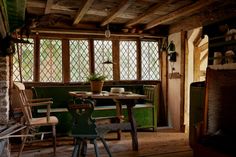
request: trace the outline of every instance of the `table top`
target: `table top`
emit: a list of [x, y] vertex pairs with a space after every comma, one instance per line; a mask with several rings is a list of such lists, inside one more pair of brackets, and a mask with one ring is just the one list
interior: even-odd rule
[[98, 94], [93, 94], [92, 92], [82, 91], [70, 91], [69, 93], [71, 96], [83, 98], [87, 98], [102, 99], [145, 99], [146, 97], [146, 95], [143, 95], [129, 92], [117, 93], [112, 93], [104, 91], [102, 93]]

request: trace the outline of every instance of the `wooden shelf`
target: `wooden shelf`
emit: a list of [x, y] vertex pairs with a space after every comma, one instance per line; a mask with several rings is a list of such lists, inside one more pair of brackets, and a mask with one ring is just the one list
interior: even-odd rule
[[231, 40], [229, 41], [219, 42], [213, 43], [209, 45], [209, 48], [221, 47], [228, 46], [236, 44], [236, 40]]

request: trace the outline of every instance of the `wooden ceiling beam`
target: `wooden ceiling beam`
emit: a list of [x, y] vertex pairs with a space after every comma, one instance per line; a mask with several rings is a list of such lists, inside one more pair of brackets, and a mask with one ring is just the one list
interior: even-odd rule
[[44, 14], [50, 14], [51, 13], [51, 9], [53, 4], [53, 0], [47, 0], [47, 1]]
[[81, 6], [78, 11], [75, 17], [75, 19], [73, 23], [74, 24], [78, 24], [83, 17], [86, 13], [92, 4], [94, 0], [82, 0]]
[[168, 1], [167, 2], [167, 3], [162, 2], [164, 1], [159, 2], [150, 8], [142, 14], [136, 18], [125, 24], [126, 27], [130, 27], [138, 23], [146, 18], [147, 17], [152, 15], [150, 14], [154, 14], [156, 11], [157, 10], [161, 7], [169, 3], [171, 0], [170, 0]]
[[152, 21], [148, 23], [145, 27], [146, 31], [148, 29], [150, 29], [158, 25], [174, 20], [183, 16], [189, 16], [193, 14], [199, 10], [200, 9], [209, 5], [214, 2], [216, 1], [214, 0], [200, 0], [195, 3], [191, 5], [181, 8], [175, 11], [163, 16]]
[[[191, 18], [191, 22], [189, 22], [189, 19], [184, 19], [179, 21], [175, 23], [170, 25], [168, 34], [172, 34], [181, 31], [186, 31], [199, 27], [210, 24], [226, 19], [231, 18], [236, 16], [236, 11], [232, 11], [232, 10], [236, 10], [236, 5], [230, 3], [225, 6], [221, 6], [224, 8], [219, 8], [215, 10], [211, 10], [209, 6], [208, 8], [210, 12], [206, 11], [204, 11], [198, 14], [194, 15], [188, 18]], [[231, 9], [226, 9], [226, 8], [230, 8]]]
[[124, 0], [120, 3], [119, 7], [117, 7], [114, 11], [113, 9], [112, 13], [108, 16], [102, 21], [101, 26], [104, 26], [108, 24], [109, 23], [118, 16], [120, 16], [118, 15], [124, 12], [122, 11], [124, 11], [132, 4], [130, 3], [134, 0]]

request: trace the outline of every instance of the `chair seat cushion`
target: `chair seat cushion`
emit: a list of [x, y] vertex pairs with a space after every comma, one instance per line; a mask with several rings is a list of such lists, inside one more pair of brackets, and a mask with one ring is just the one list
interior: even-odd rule
[[57, 117], [53, 116], [50, 116], [49, 121], [47, 121], [47, 117], [33, 118], [31, 119], [30, 124], [31, 125], [38, 126], [40, 126], [45, 125], [43, 126], [50, 125], [55, 125], [59, 122], [58, 121]]

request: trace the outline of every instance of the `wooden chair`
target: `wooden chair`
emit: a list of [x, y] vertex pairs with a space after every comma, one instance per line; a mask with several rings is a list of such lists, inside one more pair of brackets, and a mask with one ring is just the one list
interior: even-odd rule
[[89, 140], [91, 144], [94, 144], [95, 154], [96, 152], [96, 157], [99, 157], [99, 152], [96, 140], [101, 140], [107, 152], [110, 157], [112, 156], [107, 144], [106, 143], [104, 139], [104, 135], [109, 131], [109, 129], [100, 127], [98, 128], [95, 123], [95, 119], [92, 118], [92, 114], [94, 110], [94, 102], [91, 100], [85, 99], [87, 100], [81, 99], [77, 99], [73, 101], [75, 102], [74, 103], [69, 105], [69, 110], [73, 117], [72, 134], [75, 140], [75, 144], [73, 152], [72, 157], [76, 157], [82, 155], [86, 155], [87, 144], [87, 140]]
[[[54, 157], [56, 154], [56, 126], [58, 123], [58, 119], [54, 116], [50, 116], [50, 105], [53, 103], [51, 98], [35, 99], [29, 100], [25, 92], [25, 87], [23, 83], [18, 82], [14, 82], [15, 87], [16, 87], [19, 98], [21, 102], [21, 107], [23, 114], [24, 125], [26, 126], [25, 133], [26, 136], [23, 137], [21, 146], [19, 152], [18, 157], [22, 155], [21, 154], [22, 152], [26, 141], [27, 135], [29, 135], [33, 132], [31, 131], [35, 131], [35, 127], [48, 126], [52, 126], [53, 144]], [[32, 107], [37, 106], [41, 106], [43, 105], [47, 106], [47, 116], [43, 117], [41, 117], [33, 118], [31, 110]]]
[[205, 100], [203, 117], [203, 121], [196, 125], [195, 137], [195, 141], [193, 147], [194, 157], [207, 157], [211, 156], [218, 157], [235, 157], [236, 155], [235, 150], [236, 146], [235, 141], [236, 137], [235, 133], [236, 127], [236, 115], [235, 117], [236, 109], [235, 101], [236, 85], [236, 69], [228, 69], [230, 70], [222, 69], [214, 69], [208, 68], [206, 77]]

